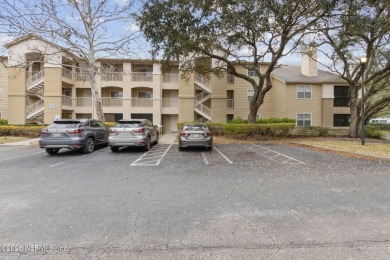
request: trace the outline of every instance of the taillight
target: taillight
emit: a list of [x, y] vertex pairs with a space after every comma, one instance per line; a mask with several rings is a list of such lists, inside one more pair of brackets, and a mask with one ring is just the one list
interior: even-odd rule
[[79, 134], [83, 132], [84, 130], [84, 128], [78, 128], [74, 130], [70, 130], [66, 131], [68, 135], [69, 134], [73, 134], [71, 135], [78, 134]]
[[206, 132], [205, 131], [204, 136], [211, 136], [212, 135], [210, 131]]
[[110, 134], [115, 135], [119, 132], [115, 129], [113, 128], [112, 127], [109, 131]]
[[44, 135], [48, 134], [49, 133], [47, 128], [43, 128], [45, 129], [42, 129], [41, 134]]
[[141, 129], [133, 130], [134, 133], [144, 133], [145, 132], [145, 128], [139, 128]]
[[183, 132], [178, 133], [181, 135], [179, 136], [186, 136], [186, 134], [187, 133]]

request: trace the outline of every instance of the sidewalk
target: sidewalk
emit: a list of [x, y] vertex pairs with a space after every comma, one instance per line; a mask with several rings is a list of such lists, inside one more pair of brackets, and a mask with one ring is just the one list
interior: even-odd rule
[[30, 139], [22, 141], [8, 143], [0, 144], [0, 146], [27, 146], [32, 144], [30, 143], [35, 143], [39, 141], [39, 138], [33, 138], [35, 139]]
[[162, 144], [174, 144], [176, 142], [177, 134], [178, 133], [166, 133], [168, 134], [164, 134], [159, 140], [159, 143]]

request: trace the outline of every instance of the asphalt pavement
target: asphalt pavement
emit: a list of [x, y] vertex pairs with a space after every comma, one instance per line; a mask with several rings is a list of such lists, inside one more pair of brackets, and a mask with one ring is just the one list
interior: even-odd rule
[[148, 152], [137, 149], [125, 148], [114, 154], [106, 147], [102, 147], [91, 154], [85, 155], [77, 151], [61, 151], [56, 155], [49, 155], [37, 146], [0, 146], [0, 259], [387, 259], [390, 254], [390, 175], [390, 163], [352, 158], [286, 145], [247, 144], [243, 145], [216, 145], [212, 151], [194, 149], [180, 152], [177, 145], [169, 141], [161, 143]]

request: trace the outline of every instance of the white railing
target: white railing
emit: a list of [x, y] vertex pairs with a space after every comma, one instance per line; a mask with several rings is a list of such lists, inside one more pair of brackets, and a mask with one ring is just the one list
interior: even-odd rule
[[135, 98], [131, 99], [131, 107], [153, 107], [153, 99], [147, 98]]
[[27, 112], [27, 116], [28, 116], [38, 111], [44, 107], [44, 100], [40, 100], [27, 107], [26, 112]]
[[206, 92], [202, 92], [198, 94], [195, 96], [196, 101], [200, 102], [202, 100], [206, 100], [212, 96], [208, 93]]
[[92, 106], [92, 97], [77, 97], [76, 100], [76, 106], [80, 107], [91, 106]]
[[210, 121], [206, 118], [204, 117], [201, 117], [201, 118], [195, 121], [195, 122], [200, 123], [204, 123]]
[[195, 83], [198, 84], [198, 85], [206, 90], [211, 93], [211, 88], [210, 81], [204, 77], [199, 74], [196, 73], [195, 76]]
[[227, 101], [227, 108], [230, 109], [234, 109], [234, 99], [229, 99], [225, 100]]
[[27, 79], [27, 87], [28, 87], [41, 80], [44, 76], [44, 70], [42, 70], [37, 73], [33, 75]]
[[211, 109], [208, 107], [202, 104], [196, 104], [195, 109], [201, 112], [202, 112], [209, 117], [211, 117]]
[[66, 68], [62, 68], [62, 76], [68, 79], [73, 80], [73, 75], [72, 70]]
[[101, 77], [102, 77], [102, 81], [123, 81], [123, 72], [114, 72], [112, 73], [103, 73]]
[[178, 98], [163, 98], [162, 101], [162, 107], [173, 108], [177, 108], [178, 106]]
[[164, 74], [162, 77], [163, 82], [168, 83], [177, 83], [179, 80], [179, 74]]
[[132, 73], [132, 81], [143, 81], [152, 82], [153, 80], [153, 73], [151, 72], [134, 72], [136, 73]]
[[120, 97], [115, 98], [107, 97], [103, 97], [101, 98], [102, 102], [102, 106], [113, 107], [121, 107], [123, 105], [122, 98]]
[[62, 98], [62, 106], [68, 106], [72, 107], [73, 106], [72, 97], [70, 96], [63, 95]]

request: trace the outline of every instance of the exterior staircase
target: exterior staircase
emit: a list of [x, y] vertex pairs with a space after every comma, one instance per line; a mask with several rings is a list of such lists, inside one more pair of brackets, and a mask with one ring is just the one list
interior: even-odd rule
[[194, 78], [195, 86], [198, 86], [202, 91], [197, 95], [196, 96], [194, 102], [194, 111], [202, 117], [196, 121], [202, 122], [211, 121], [211, 108], [203, 104], [211, 98], [211, 85], [208, 79], [196, 73]]
[[34, 120], [37, 124], [42, 124], [42, 120], [40, 119], [44, 114], [44, 99], [43, 95], [44, 79], [44, 71], [42, 70], [27, 79], [27, 84], [26, 88], [29, 92], [34, 94], [35, 96], [39, 98], [40, 99], [36, 102], [30, 105], [26, 108], [26, 119], [30, 120]]

